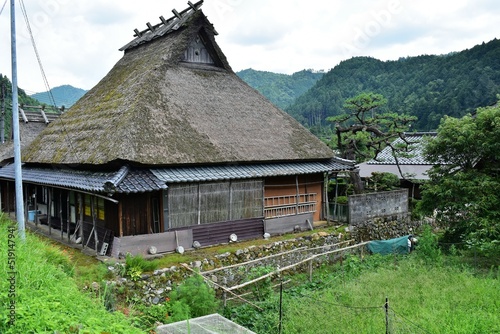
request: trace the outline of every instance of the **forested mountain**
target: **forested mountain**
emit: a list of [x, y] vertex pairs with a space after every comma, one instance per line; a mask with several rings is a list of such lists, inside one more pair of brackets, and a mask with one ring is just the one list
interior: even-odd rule
[[[11, 110], [12, 98], [12, 84], [9, 78], [5, 76], [0, 73], [0, 97], [5, 99], [6, 107], [9, 110]], [[40, 105], [40, 102], [34, 98], [33, 98], [26, 94], [24, 90], [18, 88], [18, 101], [20, 105], [24, 104], [25, 105]], [[1, 95], [5, 93], [5, 96]]]
[[[70, 85], [63, 85], [51, 89], [51, 92], [54, 99], [57, 107], [63, 107], [68, 108], [70, 107], [87, 92], [86, 90], [74, 87]], [[54, 105], [50, 97], [48, 92], [41, 92], [30, 95], [45, 104], [50, 105]]]
[[294, 104], [284, 109], [318, 135], [329, 129], [331, 125], [325, 121], [326, 117], [342, 114], [344, 101], [363, 92], [372, 92], [381, 94], [388, 99], [387, 110], [416, 116], [418, 120], [412, 125], [412, 129], [422, 131], [436, 129], [443, 115], [460, 117], [480, 106], [487, 106], [497, 101], [496, 94], [500, 94], [500, 40], [495, 39], [466, 50], [445, 55], [426, 55], [402, 58], [396, 61], [382, 61], [367, 57], [356, 57], [342, 62], [323, 76], [308, 92], [298, 98]]
[[249, 85], [257, 90], [275, 105], [282, 109], [283, 109], [291, 105], [297, 97], [303, 94], [315, 84], [324, 74], [322, 71], [304, 70], [291, 74], [293, 75], [282, 74], [264, 71], [259, 71], [251, 69], [247, 69], [235, 73]]

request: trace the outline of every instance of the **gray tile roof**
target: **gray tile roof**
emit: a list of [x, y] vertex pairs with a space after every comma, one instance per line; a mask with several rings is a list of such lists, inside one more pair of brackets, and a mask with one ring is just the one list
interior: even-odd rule
[[[427, 137], [432, 137], [436, 136], [436, 132], [423, 132], [421, 133], [406, 133], [405, 137], [408, 142], [413, 143], [409, 146], [410, 151], [404, 155], [399, 155], [398, 157], [399, 169], [393, 154], [391, 148], [387, 147], [378, 155], [377, 160], [373, 159], [358, 165], [360, 177], [364, 178], [372, 176], [372, 173], [377, 172], [379, 173], [384, 172], [395, 174], [400, 178], [407, 178], [419, 180], [425, 180], [429, 179], [427, 172], [433, 165], [423, 158], [423, 139]], [[403, 140], [399, 138], [392, 143], [394, 145], [403, 144]]]
[[[432, 137], [437, 134], [434, 132], [424, 132], [422, 133], [413, 133], [405, 134], [405, 137], [408, 142], [413, 143], [409, 146], [410, 150], [406, 155], [400, 154], [398, 157], [398, 163], [401, 165], [427, 165], [431, 164], [423, 158], [423, 147], [422, 142], [423, 138], [428, 137]], [[376, 160], [374, 159], [367, 161], [366, 164], [371, 165], [379, 165], [396, 164], [396, 160], [390, 147], [386, 147], [378, 155]], [[392, 143], [393, 145], [404, 144], [404, 141], [399, 138]]]
[[[236, 165], [204, 167], [154, 168], [137, 169], [124, 166], [117, 171], [110, 171], [104, 172], [72, 169], [68, 168], [61, 169], [26, 166], [22, 166], [22, 175], [23, 181], [32, 183], [92, 192], [111, 193], [139, 193], [167, 189], [167, 183], [184, 182], [195, 182], [250, 178], [258, 178], [270, 176], [276, 176], [318, 173], [333, 171], [343, 171], [353, 169], [354, 165], [352, 161], [335, 158], [322, 162], [280, 163], [272, 164], [242, 165]], [[15, 180], [14, 164], [9, 164], [0, 169], [0, 179]]]
[[[69, 169], [71, 168], [62, 169], [40, 168], [36, 167], [22, 166], [22, 175], [23, 181], [32, 182], [32, 183], [80, 190], [92, 192], [121, 193], [133, 193], [148, 192], [167, 188], [164, 182], [159, 180], [148, 170], [135, 170], [128, 167], [124, 166], [117, 171], [103, 172]], [[15, 173], [14, 164], [10, 164], [0, 169], [0, 178], [7, 179], [15, 179]]]
[[167, 183], [188, 182], [196, 182], [238, 179], [257, 178], [273, 176], [298, 175], [305, 174], [320, 173], [334, 171], [344, 171], [353, 169], [354, 165], [352, 161], [336, 158], [323, 162], [304, 162], [264, 164], [243, 165], [205, 166], [197, 167], [155, 168], [150, 171], [159, 179]]

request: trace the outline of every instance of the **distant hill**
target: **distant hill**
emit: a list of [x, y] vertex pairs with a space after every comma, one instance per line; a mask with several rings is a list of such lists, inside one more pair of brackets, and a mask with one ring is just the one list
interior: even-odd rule
[[344, 101], [363, 92], [372, 92], [381, 94], [388, 99], [387, 110], [417, 116], [418, 120], [412, 126], [413, 130], [424, 131], [436, 129], [443, 115], [460, 117], [467, 113], [474, 111], [477, 107], [489, 105], [497, 101], [496, 95], [500, 93], [500, 40], [495, 39], [491, 41], [460, 52], [456, 52], [445, 55], [427, 55], [401, 58], [396, 61], [382, 61], [367, 57], [356, 57], [342, 62], [323, 76], [311, 89], [297, 99], [294, 104], [284, 109], [318, 135], [331, 125], [325, 121], [326, 117], [342, 114]]
[[[59, 107], [63, 106], [67, 108], [71, 107], [74, 103], [80, 99], [87, 91], [83, 89], [77, 88], [70, 85], [63, 85], [51, 89], [52, 95], [55, 101], [56, 106]], [[53, 103], [50, 97], [48, 92], [41, 92], [30, 95], [39, 101], [48, 105], [52, 105]]]
[[303, 94], [315, 84], [324, 74], [324, 72], [318, 72], [311, 70], [303, 70], [290, 75], [250, 69], [246, 69], [235, 73], [249, 85], [258, 91], [279, 108], [283, 109], [291, 105], [297, 97]]

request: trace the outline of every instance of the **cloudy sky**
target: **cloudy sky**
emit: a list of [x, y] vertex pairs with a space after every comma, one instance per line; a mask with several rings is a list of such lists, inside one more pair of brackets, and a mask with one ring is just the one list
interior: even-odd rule
[[[395, 0], [206, 0], [201, 8], [220, 34], [216, 38], [234, 71], [250, 68], [258, 70], [290, 74], [304, 69], [329, 70], [341, 61], [356, 56], [370, 56], [384, 61], [424, 54], [440, 54], [463, 50], [499, 37], [500, 3], [496, 0], [423, 0], [417, 1]], [[103, 77], [123, 55], [118, 49], [133, 39], [133, 29], [146, 29], [146, 23], [157, 24], [161, 14], [166, 18], [172, 17], [172, 8], [180, 11], [187, 7], [187, 0], [29, 0], [25, 5], [27, 15], [48, 83], [51, 88], [65, 84], [89, 90]], [[45, 91], [45, 87], [18, 0], [16, 4], [18, 71], [18, 85], [29, 93]], [[11, 77], [10, 42], [10, 0], [0, 0], [0, 5], [6, 4], [0, 16], [0, 73]]]

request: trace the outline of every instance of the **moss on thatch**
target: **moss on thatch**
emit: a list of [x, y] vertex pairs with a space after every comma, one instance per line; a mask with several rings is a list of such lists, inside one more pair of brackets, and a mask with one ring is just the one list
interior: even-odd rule
[[[308, 160], [332, 158], [333, 154], [329, 148], [286, 113], [278, 109], [256, 91], [243, 82], [231, 69], [224, 55], [215, 42], [213, 28], [201, 11], [198, 11], [178, 30], [127, 51], [123, 57], [104, 78], [57, 121], [51, 124], [23, 153], [23, 160], [31, 163], [84, 164], [105, 164], [119, 159], [149, 165], [165, 165]], [[206, 48], [212, 50], [217, 66], [184, 63], [180, 60], [190, 41], [199, 34], [203, 34], [205, 40], [212, 44]]]

